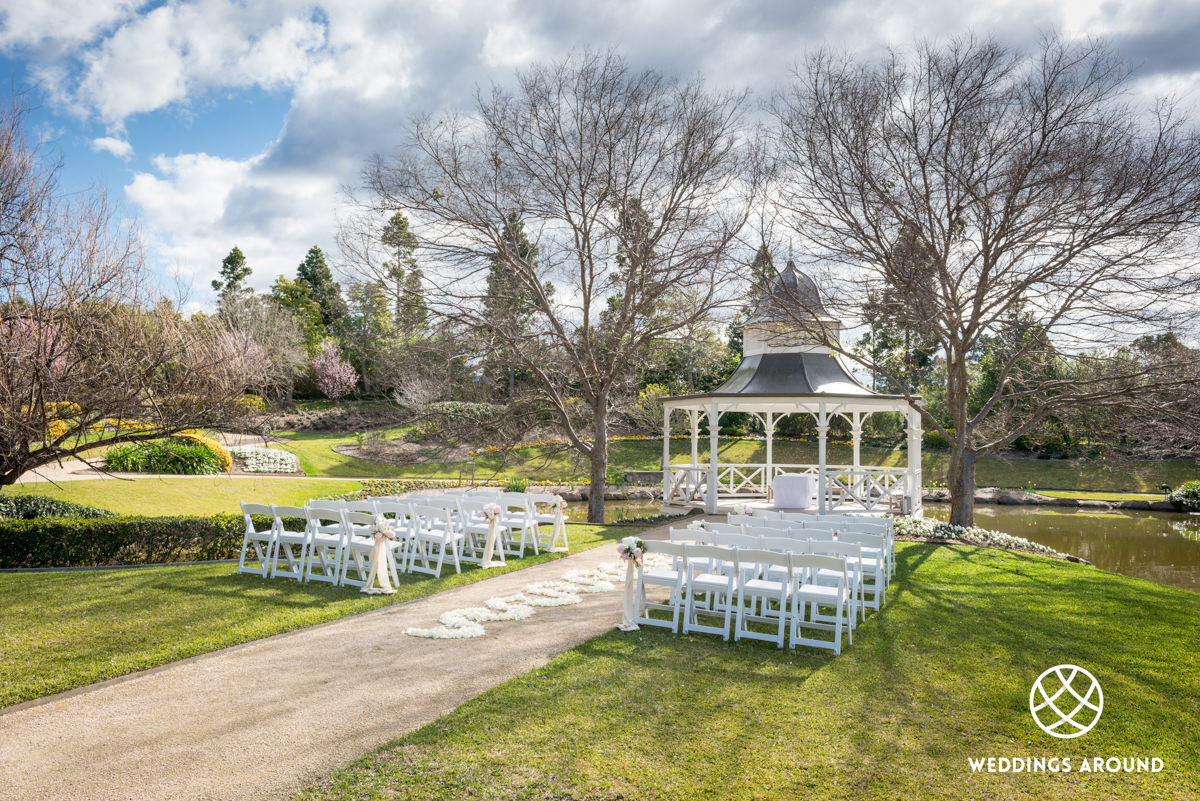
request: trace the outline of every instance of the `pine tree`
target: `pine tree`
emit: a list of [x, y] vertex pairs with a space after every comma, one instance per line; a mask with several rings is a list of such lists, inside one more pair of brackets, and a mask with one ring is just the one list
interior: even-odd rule
[[772, 255], [766, 243], [762, 242], [750, 267], [751, 275], [751, 284], [749, 292], [749, 297], [756, 302], [764, 294], [778, 274], [774, 266]]
[[[389, 292], [395, 302], [394, 315], [396, 324], [404, 331], [410, 330], [407, 324], [419, 316], [418, 326], [423, 325], [425, 316], [423, 293], [419, 291], [421, 284], [421, 275], [416, 262], [415, 251], [419, 243], [415, 235], [411, 233], [408, 219], [401, 212], [396, 212], [384, 227], [381, 237], [382, 243], [392, 250], [392, 257], [384, 263], [386, 277], [392, 285]], [[415, 296], [420, 296], [420, 315], [408, 310], [414, 303], [414, 289], [418, 289]], [[418, 274], [415, 279], [410, 276], [414, 271]]]
[[229, 253], [222, 261], [220, 272], [220, 279], [211, 282], [212, 289], [220, 295], [225, 295], [243, 290], [243, 283], [253, 270], [246, 264], [246, 258], [237, 246], [234, 246]]
[[320, 306], [322, 323], [328, 330], [333, 328], [347, 316], [347, 307], [341, 293], [341, 288], [334, 280], [320, 248], [314, 245], [308, 252], [303, 262], [298, 266], [297, 279], [307, 285], [311, 298]]
[[397, 322], [400, 330], [409, 336], [414, 336], [424, 329], [427, 318], [427, 309], [423, 292], [423, 277], [421, 269], [413, 262], [404, 278], [401, 296], [399, 316]]
[[271, 296], [280, 306], [292, 312], [302, 328], [306, 350], [310, 355], [316, 353], [326, 336], [326, 329], [319, 304], [313, 299], [307, 283], [300, 280], [291, 280], [280, 274], [271, 289]]

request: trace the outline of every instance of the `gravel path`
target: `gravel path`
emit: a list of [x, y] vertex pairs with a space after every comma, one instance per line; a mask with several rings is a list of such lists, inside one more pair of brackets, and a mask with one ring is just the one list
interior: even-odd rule
[[[556, 579], [567, 570], [590, 567], [615, 558], [614, 547], [609, 545], [408, 603], [236, 647], [0, 712], [0, 800], [91, 801], [193, 799], [279, 799], [392, 739], [428, 723], [490, 687], [531, 670], [589, 638], [612, 629], [620, 618], [621, 590], [585, 596], [579, 605], [543, 608], [524, 621], [489, 623], [485, 637], [465, 640], [427, 640], [402, 634], [408, 626], [430, 627], [444, 610], [479, 604], [491, 596], [512, 594], [529, 582]], [[643, 532], [642, 537], [665, 537], [666, 527]]]

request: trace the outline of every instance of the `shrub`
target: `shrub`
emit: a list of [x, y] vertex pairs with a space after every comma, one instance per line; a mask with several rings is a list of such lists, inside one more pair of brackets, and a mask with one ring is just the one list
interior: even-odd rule
[[1200, 512], [1200, 480], [1194, 480], [1183, 484], [1170, 493], [1168, 500], [1180, 510]]
[[239, 399], [239, 403], [248, 411], [254, 413], [264, 412], [266, 409], [266, 401], [259, 395], [248, 394]]
[[78, 518], [114, 517], [114, 513], [102, 509], [36, 495], [0, 495], [0, 518], [25, 519], [34, 519], [42, 517]]
[[138, 472], [180, 475], [209, 475], [223, 472], [221, 458], [205, 445], [174, 438], [163, 440], [134, 443], [116, 446], [107, 451], [104, 458], [105, 469], [114, 472]]
[[[936, 429], [930, 429], [923, 432], [922, 439], [923, 446], [927, 448], [944, 449], [950, 449], [952, 445], [952, 441]], [[952, 428], [948, 428], [947, 431], [951, 438], [955, 436], [957, 432]]]
[[232, 454], [215, 439], [207, 435], [204, 431], [190, 429], [181, 431], [174, 435], [175, 438], [201, 445], [211, 451], [218, 459], [222, 472], [228, 472], [232, 467]]
[[[239, 555], [245, 523], [240, 515], [219, 515], [211, 517], [171, 517], [41, 518], [30, 520], [0, 520], [0, 568], [62, 567], [135, 564], [231, 558]], [[270, 520], [265, 518], [255, 522], [261, 527], [270, 526]]]
[[528, 486], [528, 480], [522, 477], [514, 476], [506, 479], [504, 485], [504, 491], [518, 493], [524, 492]]

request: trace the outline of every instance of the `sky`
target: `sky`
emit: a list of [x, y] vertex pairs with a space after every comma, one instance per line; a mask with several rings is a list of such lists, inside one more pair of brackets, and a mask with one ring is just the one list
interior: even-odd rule
[[791, 67], [815, 47], [830, 46], [870, 57], [891, 46], [970, 32], [1028, 48], [1048, 29], [1072, 37], [1103, 36], [1136, 70], [1135, 90], [1146, 98], [1170, 94], [1200, 106], [1200, 0], [979, 0], [615, 0], [580, 2], [343, 0], [335, 4], [271, 0], [160, 2], [129, 0], [0, 0], [0, 93], [22, 90], [33, 109], [31, 134], [62, 164], [61, 183], [68, 192], [103, 188], [125, 217], [138, 221], [150, 265], [163, 283], [187, 287], [190, 307], [206, 307], [214, 301], [209, 285], [232, 246], [240, 246], [253, 270], [249, 285], [265, 290], [280, 273], [291, 276], [311, 245], [320, 245], [336, 263], [337, 220], [349, 213], [345, 189], [355, 186], [369, 156], [397, 152], [413, 114], [469, 108], [476, 87], [511, 82], [514, 71], [530, 63], [557, 60], [574, 48], [615, 48], [633, 63], [684, 76], [700, 73], [714, 86], [749, 87], [762, 100], [787, 81]]

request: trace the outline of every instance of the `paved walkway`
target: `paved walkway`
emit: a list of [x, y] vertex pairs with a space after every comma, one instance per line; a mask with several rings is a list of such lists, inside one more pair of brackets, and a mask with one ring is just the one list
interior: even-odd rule
[[[569, 569], [590, 567], [616, 558], [610, 545], [394, 607], [217, 652], [70, 693], [0, 715], [0, 799], [51, 801], [209, 799], [224, 801], [282, 798], [387, 742], [433, 720], [494, 685], [530, 671], [592, 636], [611, 630], [620, 619], [621, 591], [585, 595], [579, 605], [543, 608], [524, 621], [489, 623], [485, 637], [465, 640], [427, 640], [402, 634], [408, 626], [432, 626], [440, 613], [518, 591], [527, 582], [555, 579]], [[665, 536], [665, 527], [644, 532], [643, 537]]]

